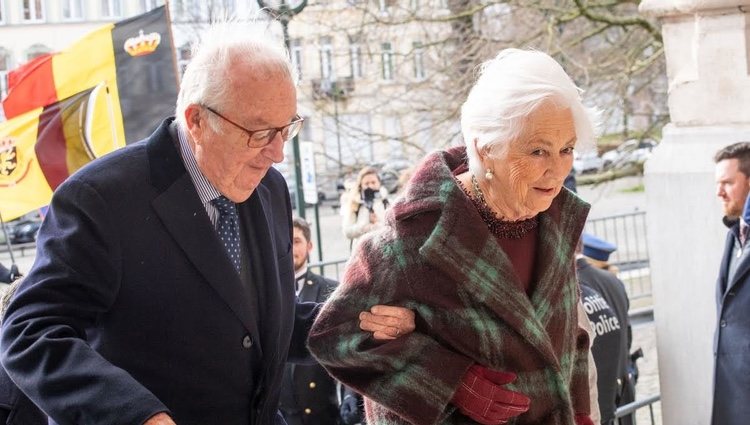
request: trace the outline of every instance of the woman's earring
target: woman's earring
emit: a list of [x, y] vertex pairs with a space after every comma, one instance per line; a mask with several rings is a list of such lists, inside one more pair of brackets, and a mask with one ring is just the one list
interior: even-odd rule
[[485, 179], [490, 180], [494, 177], [494, 175], [491, 169], [487, 169], [485, 175]]

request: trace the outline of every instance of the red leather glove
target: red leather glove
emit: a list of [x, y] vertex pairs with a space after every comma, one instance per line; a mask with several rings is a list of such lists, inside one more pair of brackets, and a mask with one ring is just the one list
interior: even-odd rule
[[529, 409], [530, 399], [523, 394], [505, 389], [503, 386], [515, 380], [516, 375], [508, 372], [493, 371], [476, 364], [471, 366], [463, 378], [461, 384], [454, 395], [451, 401], [462, 413], [477, 422], [484, 425], [498, 425], [505, 424], [510, 419], [520, 415]]
[[593, 421], [590, 419], [589, 415], [577, 414], [575, 416], [575, 421], [576, 425], [594, 425]]

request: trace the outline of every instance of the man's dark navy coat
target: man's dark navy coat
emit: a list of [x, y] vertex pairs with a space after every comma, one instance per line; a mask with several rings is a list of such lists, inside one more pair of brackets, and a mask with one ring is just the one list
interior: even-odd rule
[[722, 261], [716, 288], [717, 314], [717, 323], [714, 340], [714, 384], [712, 418], [711, 425], [746, 425], [750, 420], [750, 337], [750, 254], [747, 244], [740, 257], [733, 260], [737, 262], [736, 271], [732, 279], [729, 279], [730, 258], [735, 255], [735, 246], [738, 242], [739, 222], [731, 223], [724, 221], [731, 226], [726, 239]]
[[145, 141], [123, 148], [81, 169], [57, 189], [39, 236], [36, 262], [9, 307], [2, 330], [2, 362], [13, 379], [57, 424], [140, 424], [156, 412], [169, 411], [178, 425], [259, 425], [284, 423], [277, 413], [279, 389], [285, 360], [308, 355], [303, 344], [316, 310], [315, 304], [295, 304], [291, 247], [290, 203], [285, 180], [272, 168], [248, 200], [238, 205], [244, 240], [249, 241], [251, 280], [243, 281], [232, 266], [185, 169], [167, 120]]

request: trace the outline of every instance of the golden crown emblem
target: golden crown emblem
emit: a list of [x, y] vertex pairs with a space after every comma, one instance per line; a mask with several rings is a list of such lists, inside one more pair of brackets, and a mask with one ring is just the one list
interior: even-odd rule
[[143, 30], [140, 30], [139, 35], [135, 37], [128, 38], [123, 45], [124, 49], [130, 56], [136, 57], [151, 54], [156, 50], [161, 40], [161, 35], [157, 32], [153, 32], [148, 34], [144, 34]]

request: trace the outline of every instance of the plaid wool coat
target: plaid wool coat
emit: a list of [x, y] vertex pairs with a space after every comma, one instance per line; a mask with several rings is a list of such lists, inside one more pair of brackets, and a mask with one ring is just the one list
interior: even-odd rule
[[[529, 297], [521, 288], [509, 260], [451, 173], [466, 161], [464, 148], [455, 148], [429, 155], [417, 169], [402, 198], [393, 203], [385, 228], [363, 239], [348, 263], [342, 283], [325, 305], [309, 334], [309, 348], [322, 365], [336, 378], [364, 394], [369, 425], [418, 424], [475, 424], [449, 403], [468, 367], [474, 363], [518, 374], [517, 379], [507, 387], [531, 397], [531, 409], [510, 424], [574, 425], [574, 414], [589, 414], [588, 375], [588, 334], [578, 326], [577, 309], [579, 294], [574, 265], [574, 248], [580, 236], [589, 206], [567, 190], [562, 190], [548, 210], [540, 214], [533, 294]], [[358, 313], [376, 304], [402, 305], [416, 312], [416, 331], [392, 341], [378, 342], [358, 329]]]

